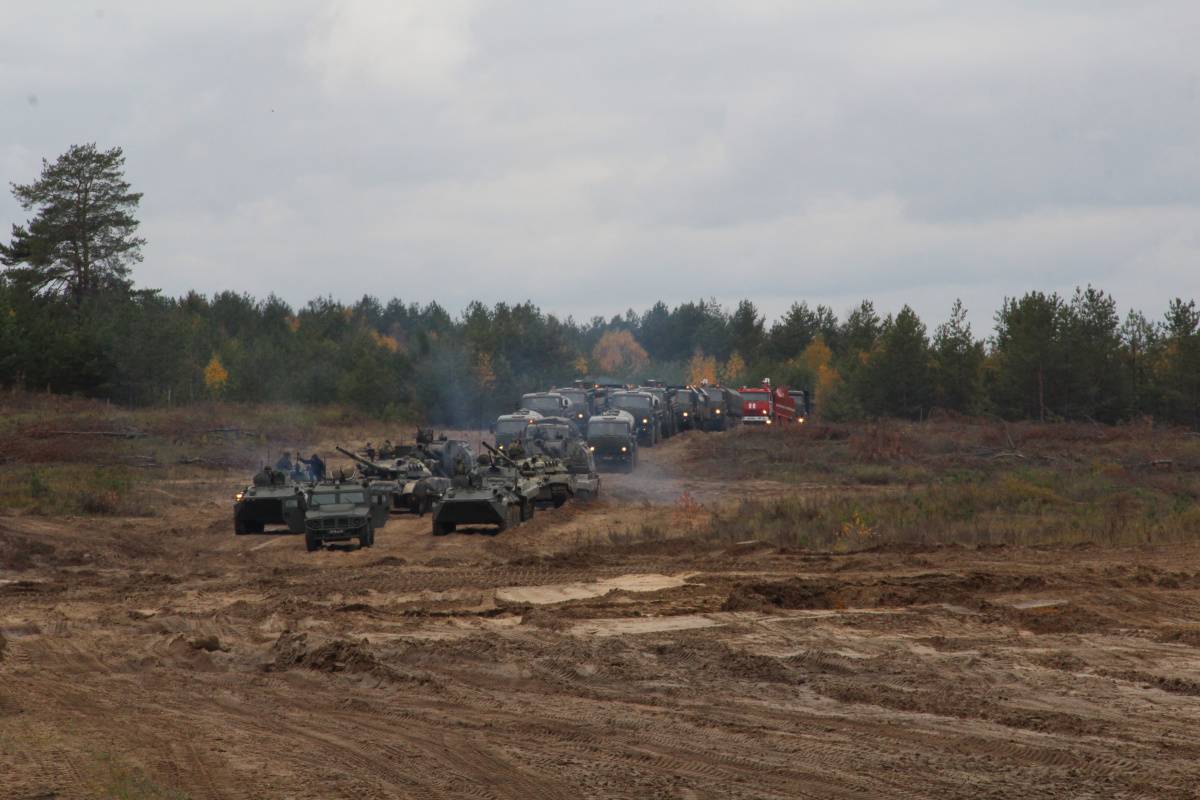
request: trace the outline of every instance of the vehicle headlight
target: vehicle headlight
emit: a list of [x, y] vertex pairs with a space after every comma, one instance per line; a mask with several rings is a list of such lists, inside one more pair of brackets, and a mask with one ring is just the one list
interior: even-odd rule
[[240, 501], [244, 498], [245, 494], [245, 493], [240, 491], [236, 493], [234, 497], [235, 501]]
[[621, 450], [622, 453], [627, 452], [627, 447], [622, 445]]
[[595, 452], [596, 448], [595, 446], [589, 446], [589, 450], [592, 452]]
[[769, 425], [772, 424], [772, 420], [768, 418], [765, 423]]
[[797, 421], [799, 424], [803, 424], [805, 422], [805, 418], [803, 417], [798, 417]]
[[722, 413], [721, 409], [716, 409], [715, 412], [715, 414], [719, 415]]
[[643, 418], [643, 424], [648, 424], [648, 418]]
[[685, 418], [689, 416], [689, 412], [685, 411], [682, 414]]

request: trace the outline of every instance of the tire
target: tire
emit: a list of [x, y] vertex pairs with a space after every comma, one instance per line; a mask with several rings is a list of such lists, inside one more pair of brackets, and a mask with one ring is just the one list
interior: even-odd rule
[[243, 522], [235, 516], [234, 523], [234, 529], [235, 535], [244, 535], [248, 533]]
[[372, 525], [368, 524], [366, 530], [358, 537], [359, 549], [369, 548], [373, 546], [374, 540], [374, 530]]
[[441, 536], [455, 531], [456, 527], [456, 523], [439, 523], [435, 521], [432, 527], [432, 533], [436, 536]]
[[526, 500], [521, 507], [521, 517], [522, 521], [528, 521], [532, 519], [535, 513], [535, 506], [532, 500]]
[[305, 537], [306, 552], [313, 552], [319, 549], [321, 545], [320, 541], [314, 536], [306, 532]]
[[553, 508], [561, 508], [566, 503], [569, 498], [568, 494], [564, 492], [555, 492], [552, 494]]

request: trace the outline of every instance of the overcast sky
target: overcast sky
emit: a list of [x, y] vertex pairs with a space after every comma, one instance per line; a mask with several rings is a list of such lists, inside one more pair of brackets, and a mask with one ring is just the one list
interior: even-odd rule
[[[124, 147], [129, 180], [145, 194], [140, 213], [148, 245], [135, 280], [171, 293], [232, 289], [302, 303], [319, 294], [352, 301], [365, 293], [461, 308], [470, 300], [534, 301], [547, 310], [582, 318], [712, 295], [728, 305], [749, 296], [772, 318], [797, 299], [831, 304], [840, 313], [865, 296], [886, 312], [910, 303], [933, 327], [961, 295], [981, 335], [1002, 298], [1036, 288], [1066, 292], [1088, 281], [1158, 318], [1170, 297], [1200, 295], [1200, 2], [1177, 1], [763, 0], [605, 2], [469, 0], [34, 3], [0, 0], [0, 178], [24, 183], [73, 142]], [[6, 192], [0, 199], [2, 233], [28, 217]]]

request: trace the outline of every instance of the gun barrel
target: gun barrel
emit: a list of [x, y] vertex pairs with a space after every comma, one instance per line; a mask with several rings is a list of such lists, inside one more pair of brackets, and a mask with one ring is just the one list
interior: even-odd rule
[[374, 469], [380, 470], [384, 470], [385, 468], [369, 460], [347, 450], [339, 446], [338, 445], [335, 449], [358, 463], [366, 465]]
[[515, 466], [516, 465], [512, 458], [505, 454], [486, 442], [481, 442], [482, 445], [494, 455], [504, 459], [506, 461], [511, 465]]

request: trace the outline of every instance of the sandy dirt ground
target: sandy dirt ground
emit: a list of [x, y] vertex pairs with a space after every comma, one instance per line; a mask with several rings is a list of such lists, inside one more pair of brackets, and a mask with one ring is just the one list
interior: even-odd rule
[[[539, 513], [531, 523], [497, 537], [475, 532], [432, 537], [428, 518], [394, 517], [369, 550], [331, 549], [309, 555], [298, 536], [232, 534], [231, 496], [244, 475], [160, 486], [179, 501], [164, 515], [147, 519], [0, 517], [0, 771], [0, 797], [13, 798], [676, 798], [1200, 798], [1200, 549], [1191, 546], [1136, 549], [933, 549], [832, 555], [786, 552], [761, 544], [719, 545], [687, 538], [711, 505], [728, 499], [730, 488], [671, 471], [681, 440], [647, 452], [642, 473], [606, 477], [601, 501]], [[805, 491], [759, 481], [739, 493]], [[655, 525], [667, 538], [636, 533]]]

